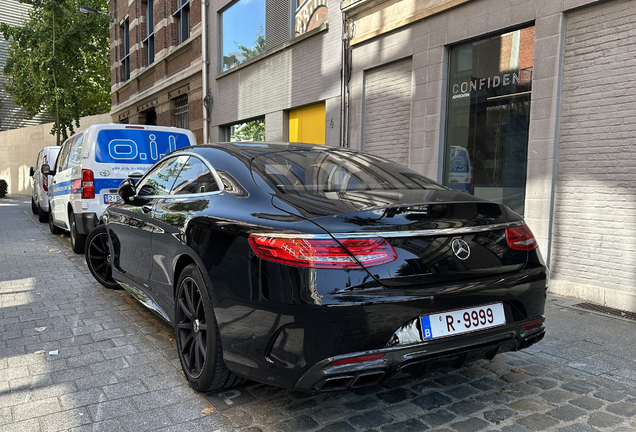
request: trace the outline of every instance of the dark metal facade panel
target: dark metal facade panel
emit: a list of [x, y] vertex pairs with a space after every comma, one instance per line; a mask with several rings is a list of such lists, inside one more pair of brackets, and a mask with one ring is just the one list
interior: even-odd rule
[[284, 43], [290, 40], [291, 36], [291, 26], [290, 22], [291, 16], [291, 8], [289, 0], [266, 0], [266, 21], [265, 25], [266, 47], [268, 50]]

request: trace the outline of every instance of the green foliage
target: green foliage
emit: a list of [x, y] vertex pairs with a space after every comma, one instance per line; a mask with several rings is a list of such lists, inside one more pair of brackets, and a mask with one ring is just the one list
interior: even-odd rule
[[235, 142], [238, 141], [265, 141], [265, 119], [257, 119], [242, 124], [233, 126], [230, 139]]
[[0, 179], [0, 198], [5, 198], [8, 191], [8, 185], [6, 181], [2, 179]]
[[0, 31], [10, 43], [8, 58], [3, 72], [9, 78], [4, 88], [13, 98], [16, 103], [24, 107], [29, 117], [44, 111], [57, 118], [51, 133], [58, 135], [58, 143], [74, 132], [74, 126], [79, 128], [79, 117], [110, 111], [110, 96], [109, 21], [106, 15], [84, 15], [79, 10], [79, 5], [86, 5], [107, 13], [107, 0], [18, 0], [33, 7], [23, 27], [15, 27], [1, 22]]
[[233, 54], [227, 56], [223, 56], [223, 70], [229, 69], [235, 66], [264, 52], [265, 52], [265, 38], [263, 34], [264, 31], [262, 23], [259, 26], [259, 31], [256, 33], [257, 37], [253, 48], [249, 48], [245, 46], [235, 43], [241, 52], [243, 59], [241, 60]]

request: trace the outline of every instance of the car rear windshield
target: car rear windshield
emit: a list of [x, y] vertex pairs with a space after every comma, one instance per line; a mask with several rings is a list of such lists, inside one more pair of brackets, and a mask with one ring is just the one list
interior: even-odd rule
[[252, 161], [252, 171], [263, 177], [269, 184], [283, 193], [343, 192], [348, 191], [373, 190], [434, 189], [446, 189], [445, 187], [403, 166], [373, 155], [338, 149], [327, 149], [323, 150], [292, 150], [261, 155]]
[[101, 130], [98, 134], [95, 155], [95, 161], [102, 163], [149, 164], [153, 164], [161, 158], [172, 151], [189, 145], [190, 141], [187, 135], [177, 132], [172, 132], [144, 130], [119, 129]]

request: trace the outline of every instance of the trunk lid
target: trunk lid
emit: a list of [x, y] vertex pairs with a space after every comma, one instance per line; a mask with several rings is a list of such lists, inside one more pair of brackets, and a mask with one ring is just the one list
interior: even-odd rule
[[478, 198], [463, 192], [451, 190], [405, 167], [373, 155], [336, 148], [318, 148], [314, 146], [293, 148], [259, 155], [252, 160], [251, 169], [256, 183], [271, 194], [273, 206], [311, 221], [336, 239], [364, 237], [383, 237], [393, 248], [398, 256], [393, 262], [366, 266], [369, 276], [369, 286], [379, 283], [387, 287], [437, 283], [493, 275], [522, 269], [528, 258], [528, 252], [510, 248], [506, 239], [506, 227], [523, 224], [523, 219], [505, 206]]
[[[394, 202], [390, 200], [386, 193], [358, 193], [355, 200], [338, 198], [331, 200], [322, 197], [319, 202], [313, 197], [297, 195], [276, 195], [273, 204], [282, 209], [305, 217], [338, 239], [354, 237], [381, 237], [392, 246], [398, 257], [392, 262], [366, 268], [372, 278], [386, 287], [395, 287], [420, 284], [431, 284], [483, 277], [520, 270], [526, 263], [529, 252], [510, 248], [506, 239], [506, 228], [517, 226], [523, 223], [522, 218], [505, 206], [475, 198], [462, 192], [444, 190], [404, 191], [400, 194], [393, 194]], [[396, 202], [409, 199], [416, 204], [400, 204]]]

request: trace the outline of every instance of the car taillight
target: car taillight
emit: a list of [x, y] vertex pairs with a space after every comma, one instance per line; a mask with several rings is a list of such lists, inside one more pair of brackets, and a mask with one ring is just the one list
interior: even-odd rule
[[302, 267], [336, 269], [348, 269], [361, 268], [360, 263], [366, 267], [391, 262], [397, 258], [396, 251], [381, 237], [365, 238], [351, 238], [343, 239], [339, 242], [333, 239], [315, 239], [290, 236], [285, 236], [253, 234], [249, 238], [250, 245], [258, 257], [268, 260], [285, 264]]
[[43, 175], [42, 178], [42, 186], [44, 191], [48, 191], [48, 175]]
[[94, 179], [94, 175], [92, 171], [84, 169], [82, 172], [81, 195], [82, 199], [94, 199], [95, 197]]
[[336, 361], [330, 364], [330, 366], [342, 365], [346, 364], [350, 364], [368, 361], [380, 359], [384, 356], [384, 353], [377, 354], [373, 354], [362, 356], [348, 358]]
[[506, 238], [508, 246], [512, 249], [526, 251], [533, 250], [538, 246], [537, 242], [528, 226], [524, 224], [520, 226], [509, 228], [506, 229]]

